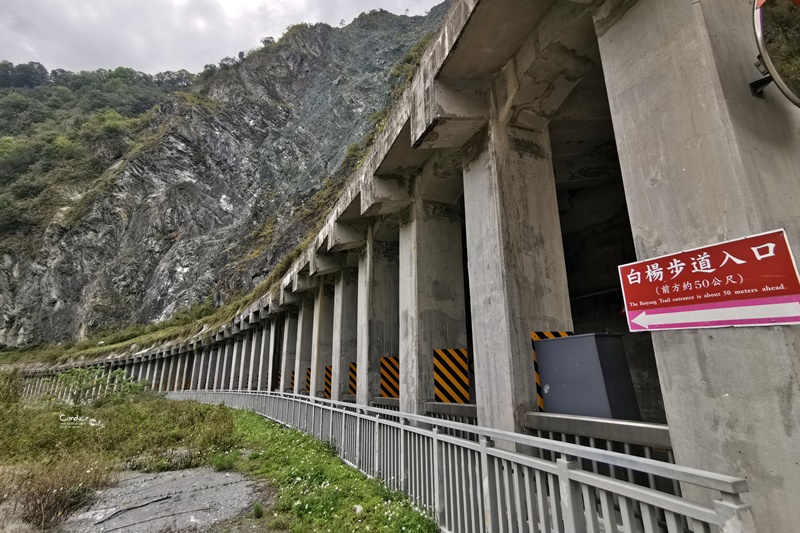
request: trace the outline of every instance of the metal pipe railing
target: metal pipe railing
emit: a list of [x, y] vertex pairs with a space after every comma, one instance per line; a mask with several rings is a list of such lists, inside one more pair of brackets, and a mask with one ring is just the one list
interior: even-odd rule
[[[341, 458], [368, 475], [381, 478], [390, 488], [406, 491], [415, 503], [428, 512], [445, 532], [490, 532], [543, 531], [565, 533], [622, 531], [652, 533], [718, 532], [735, 533], [754, 532], [749, 508], [739, 496], [748, 489], [744, 479], [601, 449], [385, 409], [281, 393], [222, 391], [171, 392], [169, 396], [252, 409], [267, 417], [334, 444]], [[713, 503], [701, 502], [581, 469], [582, 460], [598, 462], [690, 484], [721, 494]], [[452, 435], [456, 430], [477, 435], [477, 442]], [[533, 452], [550, 451], [549, 457], [536, 456]]]

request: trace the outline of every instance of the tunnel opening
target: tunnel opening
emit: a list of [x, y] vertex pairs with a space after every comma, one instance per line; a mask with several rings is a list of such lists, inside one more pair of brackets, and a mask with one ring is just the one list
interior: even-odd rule
[[618, 270], [619, 265], [637, 261], [602, 67], [599, 63], [581, 81], [561, 106], [549, 126], [551, 148], [571, 310], [575, 335], [590, 334], [610, 335], [619, 339], [629, 371], [641, 420], [656, 423], [666, 422], [651, 336], [649, 332], [632, 334], [628, 329]]

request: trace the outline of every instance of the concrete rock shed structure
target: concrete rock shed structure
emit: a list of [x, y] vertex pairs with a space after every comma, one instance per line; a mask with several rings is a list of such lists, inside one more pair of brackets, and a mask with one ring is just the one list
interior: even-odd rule
[[[665, 421], [676, 464], [746, 477], [756, 529], [766, 532], [795, 532], [800, 517], [800, 326], [733, 328], [626, 334], [617, 265], [784, 227], [794, 250], [800, 250], [800, 112], [770, 87], [762, 99], [752, 97], [748, 84], [760, 75], [753, 65], [758, 52], [752, 33], [752, 3], [747, 0], [456, 0], [369, 156], [331, 210], [324, 227], [283, 278], [278, 292], [256, 303], [208, 340], [193, 340], [95, 364], [124, 368], [162, 390], [243, 390], [288, 392], [395, 409], [402, 413], [464, 416], [481, 427], [523, 433], [559, 422], [542, 417], [537, 423], [537, 394], [530, 332], [620, 333], [641, 416], [649, 429]], [[435, 350], [465, 350], [469, 407], [449, 408], [435, 402]], [[390, 382], [395, 374], [399, 398], [381, 388], [381, 375]]]

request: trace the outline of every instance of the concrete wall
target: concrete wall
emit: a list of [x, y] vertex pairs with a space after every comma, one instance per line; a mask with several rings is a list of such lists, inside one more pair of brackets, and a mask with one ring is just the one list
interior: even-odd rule
[[[640, 259], [783, 227], [795, 251], [800, 248], [800, 111], [785, 101], [774, 87], [768, 88], [764, 101], [750, 96], [748, 83], [761, 76], [753, 66], [757, 52], [752, 30], [750, 1], [743, 0], [672, 1], [642, 0], [626, 9], [598, 11], [599, 39], [637, 255]], [[652, 335], [673, 445], [679, 463], [747, 477], [758, 531], [797, 532], [800, 495], [800, 326], [658, 332]]]

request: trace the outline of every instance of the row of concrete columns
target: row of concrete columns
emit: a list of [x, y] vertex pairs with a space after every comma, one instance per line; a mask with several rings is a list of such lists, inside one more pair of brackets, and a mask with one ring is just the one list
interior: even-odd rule
[[[434, 349], [473, 348], [474, 384], [479, 423], [510, 430], [521, 430], [524, 412], [535, 410], [535, 383], [529, 331], [572, 329], [555, 187], [547, 135], [491, 121], [485, 136], [478, 137], [462, 153], [464, 210], [482, 215], [463, 217], [457, 205], [428, 199], [423, 185], [407, 207], [393, 216], [364, 219], [362, 237], [353, 245], [326, 255], [343, 258], [334, 268], [296, 273], [302, 279], [285, 288], [280, 307], [263, 316], [257, 313], [223, 328], [212, 339], [133, 358], [123, 363], [128, 373], [159, 391], [186, 390], [231, 390], [278, 391], [324, 397], [326, 367], [330, 367], [332, 400], [347, 399], [350, 365], [357, 364], [356, 403], [367, 405], [380, 395], [381, 357], [400, 357], [399, 408], [403, 412], [423, 413], [425, 403], [434, 399]], [[422, 184], [437, 179], [437, 162], [425, 166], [417, 180]], [[533, 143], [540, 148], [532, 151], [525, 148]], [[467, 321], [471, 314], [471, 340]]]

